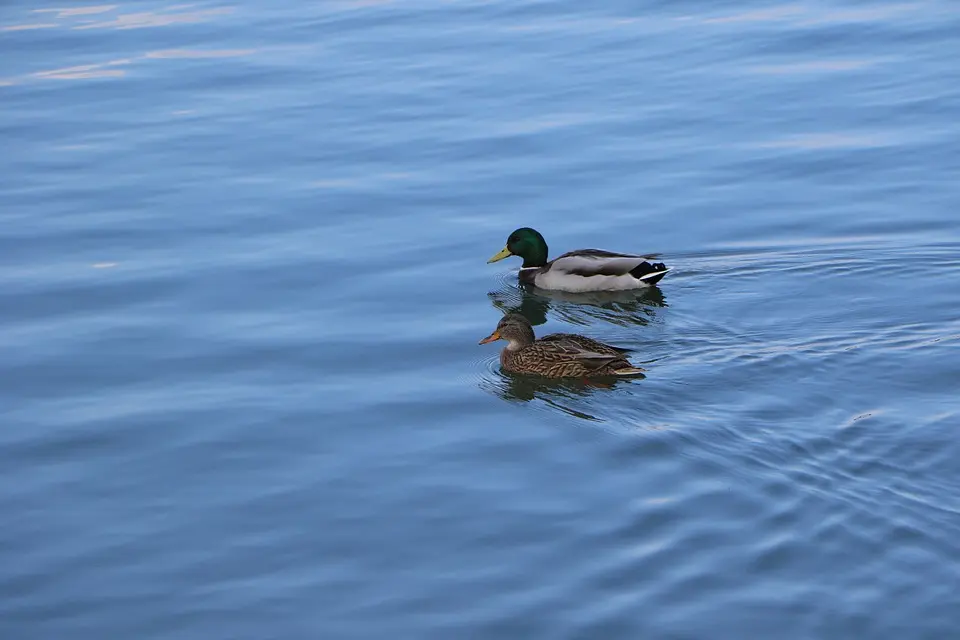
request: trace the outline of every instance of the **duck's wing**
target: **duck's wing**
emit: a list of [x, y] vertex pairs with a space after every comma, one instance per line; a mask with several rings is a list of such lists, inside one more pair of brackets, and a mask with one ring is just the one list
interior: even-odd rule
[[[589, 369], [594, 369], [618, 360], [623, 360], [623, 355], [619, 352], [612, 349], [596, 351], [574, 339], [582, 336], [565, 336], [561, 334], [553, 334], [537, 341], [527, 348], [531, 356], [538, 357], [544, 361], [555, 363], [566, 362], [577, 362]], [[601, 343], [595, 343], [601, 347], [607, 347]]]
[[582, 348], [591, 351], [599, 353], [622, 354], [631, 353], [631, 349], [619, 347], [603, 343], [588, 337], [575, 334], [561, 333], [550, 334], [539, 339], [541, 341], [572, 341]]
[[654, 282], [660, 279], [669, 269], [662, 263], [651, 263], [652, 256], [647, 256], [617, 253], [596, 249], [583, 249], [565, 253], [548, 264], [550, 270], [555, 270], [559, 274], [566, 274], [585, 277], [596, 276], [620, 276], [629, 275], [637, 279]]

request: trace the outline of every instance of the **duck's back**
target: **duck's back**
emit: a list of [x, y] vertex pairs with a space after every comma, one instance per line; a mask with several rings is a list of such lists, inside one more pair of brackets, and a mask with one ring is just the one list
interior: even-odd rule
[[613, 375], [615, 371], [632, 368], [621, 350], [589, 338], [573, 334], [551, 334], [515, 351], [505, 349], [501, 355], [501, 363], [506, 370], [518, 373], [529, 373], [552, 377], [583, 377], [603, 375]]
[[562, 333], [554, 333], [540, 338], [537, 342], [569, 342], [585, 350], [606, 355], [621, 355], [629, 352], [630, 350], [609, 345], [588, 337], [576, 334]]

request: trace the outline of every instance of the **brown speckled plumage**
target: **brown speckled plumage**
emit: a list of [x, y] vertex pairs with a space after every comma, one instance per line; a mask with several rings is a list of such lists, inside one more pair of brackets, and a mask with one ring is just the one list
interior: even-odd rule
[[501, 320], [493, 334], [484, 340], [481, 344], [499, 339], [507, 340], [509, 344], [501, 353], [501, 364], [504, 370], [515, 373], [535, 374], [554, 378], [620, 376], [635, 376], [644, 370], [632, 365], [623, 355], [625, 350], [608, 345], [587, 337], [574, 334], [552, 334], [536, 340], [532, 327], [527, 319], [519, 314], [508, 314]]

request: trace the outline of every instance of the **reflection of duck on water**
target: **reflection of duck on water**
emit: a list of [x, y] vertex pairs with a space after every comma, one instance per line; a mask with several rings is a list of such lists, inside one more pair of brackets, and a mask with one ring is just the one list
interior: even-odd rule
[[638, 291], [574, 293], [544, 290], [528, 285], [508, 286], [488, 294], [493, 305], [505, 313], [515, 312], [527, 317], [534, 326], [545, 324], [551, 305], [559, 317], [572, 324], [587, 325], [593, 320], [600, 320], [621, 326], [646, 325], [655, 314], [655, 308], [667, 306], [663, 293], [658, 287], [651, 287]]
[[537, 399], [572, 416], [591, 421], [600, 421], [598, 417], [584, 411], [576, 409], [569, 405], [570, 401], [582, 400], [601, 390], [611, 389], [618, 384], [626, 384], [629, 380], [617, 379], [602, 382], [571, 379], [555, 379], [527, 376], [514, 376], [506, 374], [498, 374], [495, 378], [485, 380], [481, 383], [482, 387], [508, 401], [530, 402]]

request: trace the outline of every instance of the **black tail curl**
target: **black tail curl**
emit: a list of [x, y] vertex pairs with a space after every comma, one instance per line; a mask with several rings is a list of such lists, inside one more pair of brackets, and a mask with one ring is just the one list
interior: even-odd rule
[[644, 282], [652, 285], [657, 283], [666, 275], [667, 269], [666, 265], [662, 262], [658, 263], [651, 263], [644, 261], [629, 272], [632, 276], [639, 279], [650, 274], [658, 274], [650, 277], [644, 278]]

